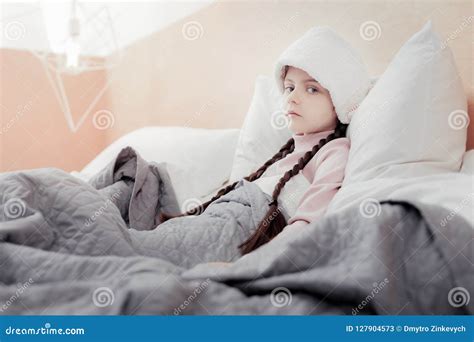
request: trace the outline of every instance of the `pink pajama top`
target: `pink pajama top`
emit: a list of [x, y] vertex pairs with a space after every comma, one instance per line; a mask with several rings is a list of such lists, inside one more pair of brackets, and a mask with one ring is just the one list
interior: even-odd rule
[[[278, 198], [278, 204], [288, 223], [285, 230], [290, 227], [302, 227], [322, 217], [331, 201], [342, 184], [350, 146], [349, 138], [343, 137], [328, 142], [319, 150], [302, 170], [285, 184]], [[276, 184], [283, 174], [294, 166], [300, 158], [323, 138], [327, 137], [333, 130], [309, 133], [299, 135], [293, 134], [295, 145], [294, 151], [269, 167], [261, 177], [253, 182], [271, 197]]]

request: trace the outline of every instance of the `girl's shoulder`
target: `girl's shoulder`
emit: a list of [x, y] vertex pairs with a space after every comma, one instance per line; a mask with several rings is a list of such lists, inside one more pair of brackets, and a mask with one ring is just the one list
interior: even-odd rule
[[350, 140], [346, 137], [342, 137], [330, 141], [323, 146], [315, 155], [316, 159], [321, 161], [333, 155], [348, 155], [350, 148]]
[[317, 169], [323, 167], [323, 169], [331, 169], [341, 167], [345, 167], [347, 161], [350, 148], [350, 141], [347, 137], [343, 137], [332, 140], [327, 143], [317, 152], [306, 166], [303, 172], [308, 180], [311, 182]]

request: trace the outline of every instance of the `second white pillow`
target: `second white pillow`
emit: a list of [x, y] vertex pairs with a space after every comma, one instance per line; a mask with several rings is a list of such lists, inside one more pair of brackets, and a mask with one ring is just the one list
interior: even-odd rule
[[466, 145], [467, 129], [467, 102], [462, 83], [457, 71], [451, 51], [448, 47], [444, 47], [429, 21], [403, 45], [385, 71], [379, 78], [354, 115], [348, 130], [348, 134], [351, 141], [351, 150], [346, 171], [345, 184], [357, 181], [361, 181], [384, 177], [406, 178], [452, 171], [459, 171]]

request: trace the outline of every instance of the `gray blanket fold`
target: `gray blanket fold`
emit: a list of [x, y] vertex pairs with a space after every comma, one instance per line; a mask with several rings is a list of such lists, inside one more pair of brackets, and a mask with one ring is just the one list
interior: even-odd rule
[[130, 147], [125, 147], [114, 160], [107, 165], [104, 169], [89, 180], [90, 184], [101, 192], [120, 209], [122, 216], [129, 225], [137, 230], [149, 230], [154, 228], [160, 223], [159, 216], [162, 211], [167, 212], [179, 212], [179, 208], [175, 196], [171, 181], [166, 168], [166, 163], [148, 163]]
[[411, 202], [386, 201], [380, 202], [377, 215], [364, 215], [357, 206], [328, 216], [298, 231], [286, 229], [269, 243], [241, 258], [237, 246], [253, 232], [264, 215], [271, 199], [253, 183], [242, 180], [235, 189], [211, 204], [200, 215], [175, 218], [160, 224], [159, 213], [179, 211], [165, 163], [148, 163], [128, 146], [106, 167], [86, 183], [61, 170], [50, 168], [0, 174], [0, 314], [194, 314], [198, 315], [229, 314], [472, 314], [474, 310], [470, 295], [474, 294], [473, 259], [473, 227], [458, 215], [453, 215], [443, 207]]

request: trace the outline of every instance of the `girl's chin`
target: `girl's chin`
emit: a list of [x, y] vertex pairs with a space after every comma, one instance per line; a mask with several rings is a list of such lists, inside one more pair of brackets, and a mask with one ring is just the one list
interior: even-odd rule
[[303, 130], [301, 127], [301, 125], [295, 125], [291, 122], [290, 122], [288, 127], [290, 131], [296, 134], [300, 134]]

